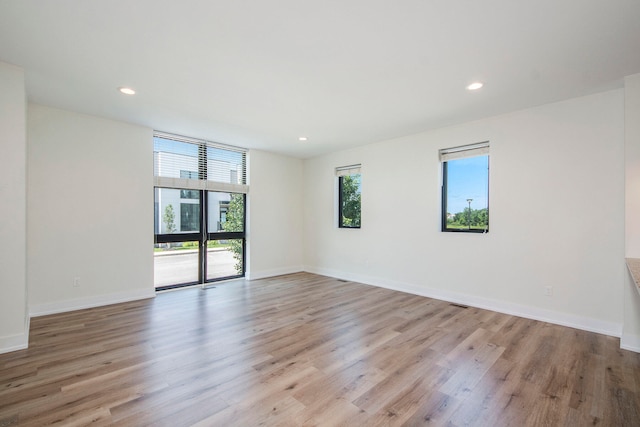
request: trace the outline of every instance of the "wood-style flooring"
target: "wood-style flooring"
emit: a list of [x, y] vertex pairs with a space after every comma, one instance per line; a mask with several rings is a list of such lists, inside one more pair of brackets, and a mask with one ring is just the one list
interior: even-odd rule
[[398, 292], [306, 273], [300, 273], [262, 280], [230, 282], [206, 289], [194, 288], [165, 293], [151, 299], [35, 318], [31, 320], [30, 349], [0, 355], [0, 427], [57, 425], [178, 426], [312, 426], [419, 426], [640, 426], [640, 354], [622, 350], [616, 338]]

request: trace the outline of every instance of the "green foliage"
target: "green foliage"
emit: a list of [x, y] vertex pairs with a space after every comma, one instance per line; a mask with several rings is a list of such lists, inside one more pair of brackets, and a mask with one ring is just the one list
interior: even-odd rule
[[163, 216], [163, 221], [165, 225], [165, 229], [166, 233], [170, 234], [176, 232], [175, 219], [175, 215], [173, 207], [170, 203], [165, 209]]
[[209, 240], [207, 243], [207, 248], [214, 248], [227, 247], [230, 245], [226, 244], [220, 243], [220, 241], [214, 240]]
[[[227, 212], [226, 219], [222, 226], [225, 231], [244, 231], [244, 196], [241, 194], [232, 194]], [[242, 274], [243, 268], [242, 240], [238, 239], [229, 240], [229, 246], [234, 255], [236, 262], [235, 267], [237, 274]]]
[[487, 208], [475, 210], [473, 209], [465, 208], [463, 212], [456, 213], [455, 215], [448, 215], [447, 222], [447, 228], [460, 228], [483, 229], [488, 228], [488, 210]]
[[341, 178], [342, 182], [341, 188], [342, 196], [342, 225], [346, 227], [361, 227], [361, 203], [360, 180], [360, 174], [357, 175], [346, 175]]

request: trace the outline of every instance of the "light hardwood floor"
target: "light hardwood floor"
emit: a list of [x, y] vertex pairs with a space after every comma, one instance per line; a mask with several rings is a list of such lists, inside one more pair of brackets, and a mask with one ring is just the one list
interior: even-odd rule
[[229, 282], [204, 290], [197, 288], [159, 294], [157, 298], [31, 319], [30, 348], [0, 356], [0, 426], [24, 425], [223, 426], [291, 425], [364, 426], [437, 425], [470, 426], [640, 426], [640, 354], [619, 349], [619, 339], [559, 326], [306, 273], [301, 273], [262, 280]]

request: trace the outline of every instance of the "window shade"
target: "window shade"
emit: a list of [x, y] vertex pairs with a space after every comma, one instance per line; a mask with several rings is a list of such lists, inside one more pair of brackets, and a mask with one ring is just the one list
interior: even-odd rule
[[335, 172], [337, 177], [351, 175], [360, 174], [361, 172], [361, 165], [359, 164], [354, 164], [356, 165], [344, 166], [336, 168]]
[[444, 149], [439, 150], [440, 161], [443, 161], [441, 162], [457, 159], [485, 155], [489, 155], [489, 141], [485, 142], [477, 143], [468, 145], [455, 147]]
[[249, 188], [246, 182], [246, 163], [247, 150], [241, 148], [159, 132], [154, 132], [154, 183], [156, 187], [247, 193]]

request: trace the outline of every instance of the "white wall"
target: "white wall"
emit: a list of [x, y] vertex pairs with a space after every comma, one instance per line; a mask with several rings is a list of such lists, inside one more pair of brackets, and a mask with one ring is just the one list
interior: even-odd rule
[[254, 279], [300, 271], [303, 267], [303, 247], [302, 172], [303, 160], [252, 149], [249, 155], [249, 169], [248, 222], [247, 237], [248, 241], [247, 268], [247, 278]]
[[[305, 237], [305, 268], [310, 271], [407, 291], [619, 336], [623, 320], [624, 244], [624, 97], [621, 89], [374, 144], [307, 160], [304, 173]], [[490, 230], [489, 234], [440, 233], [440, 170], [437, 149], [485, 141], [491, 142], [490, 173]], [[362, 228], [358, 230], [335, 228], [335, 167], [362, 162]], [[554, 296], [544, 296], [544, 286], [553, 286]]]
[[[640, 74], [625, 77], [625, 217], [626, 257], [633, 258], [640, 258]], [[622, 347], [640, 352], [640, 295], [635, 284], [627, 272], [625, 279], [624, 311], [625, 315], [623, 335], [621, 341]]]
[[27, 347], [28, 341], [29, 319], [27, 315], [26, 265], [26, 100], [23, 69], [0, 62], [0, 221], [0, 353]]
[[[27, 221], [29, 306], [32, 315], [36, 315], [153, 296], [153, 153], [152, 130], [119, 122], [36, 105], [28, 105], [28, 208]], [[76, 276], [81, 284], [77, 287], [73, 286]]]

